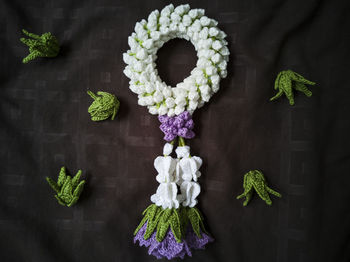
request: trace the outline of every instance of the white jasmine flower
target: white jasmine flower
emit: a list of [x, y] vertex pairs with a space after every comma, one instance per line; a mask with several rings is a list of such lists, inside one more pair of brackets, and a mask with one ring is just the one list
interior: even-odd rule
[[147, 39], [147, 40], [143, 42], [143, 46], [147, 49], [150, 49], [151, 48], [153, 44], [153, 40], [151, 39]]
[[202, 26], [208, 26], [210, 23], [210, 19], [208, 17], [204, 16], [202, 18], [201, 16], [200, 22]]
[[164, 100], [162, 99], [164, 98], [162, 93], [160, 91], [157, 91], [153, 94], [153, 98], [156, 103], [159, 103]]
[[168, 97], [165, 102], [168, 108], [173, 108], [175, 105], [175, 101], [172, 97]]
[[169, 109], [165, 106], [167, 105], [162, 104], [158, 109], [158, 113], [159, 115], [163, 115], [167, 114], [168, 110]]
[[156, 106], [152, 106], [148, 107], [149, 111], [152, 115], [154, 115], [158, 114], [158, 110]]
[[217, 53], [211, 57], [211, 60], [216, 64], [220, 62], [221, 60], [221, 55]]
[[183, 25], [187, 27], [188, 26], [192, 23], [192, 18], [188, 15], [187, 14], [183, 16], [182, 21]]
[[170, 117], [175, 116], [175, 109], [174, 108], [170, 108], [168, 111], [167, 115]]
[[136, 57], [137, 58], [142, 60], [145, 59], [147, 56], [147, 54], [145, 50], [143, 49], [141, 49], [137, 52]]
[[175, 115], [179, 115], [180, 114], [184, 111], [185, 111], [185, 107], [183, 106], [177, 105], [174, 110]]
[[217, 40], [213, 42], [212, 47], [212, 48], [216, 50], [220, 50], [222, 47], [223, 46], [220, 41]]
[[214, 75], [210, 77], [210, 79], [212, 83], [212, 84], [217, 85], [218, 85], [220, 81], [220, 77], [218, 75]]
[[219, 30], [215, 27], [211, 27], [209, 30], [209, 35], [213, 37], [217, 36], [219, 34]]

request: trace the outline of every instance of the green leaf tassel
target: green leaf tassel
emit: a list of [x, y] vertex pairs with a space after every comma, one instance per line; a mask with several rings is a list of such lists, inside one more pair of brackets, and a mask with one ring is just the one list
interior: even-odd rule
[[270, 205], [273, 203], [272, 202], [269, 196], [269, 193], [278, 197], [281, 197], [282, 195], [268, 187], [265, 179], [263, 173], [258, 170], [254, 170], [250, 171], [244, 175], [244, 180], [243, 185], [244, 191], [241, 195], [237, 196], [237, 199], [244, 197], [246, 198], [244, 202], [243, 201], [243, 206], [246, 206], [252, 198], [253, 193], [254, 189], [260, 197], [260, 198], [266, 202], [266, 204]]
[[45, 33], [40, 36], [29, 32], [23, 29], [23, 33], [29, 37], [31, 37], [29, 39], [25, 38], [20, 38], [20, 41], [29, 47], [29, 55], [22, 60], [23, 63], [27, 63], [32, 60], [33, 60], [38, 57], [56, 57], [58, 54], [60, 49], [58, 41], [55, 36], [54, 36], [49, 32]]
[[90, 91], [86, 92], [95, 100], [93, 102], [88, 109], [89, 114], [90, 113], [92, 122], [93, 121], [100, 121], [108, 119], [110, 116], [112, 120], [114, 120], [115, 117], [119, 109], [120, 103], [118, 99], [113, 95], [109, 93], [100, 91], [97, 92], [97, 95]]
[[50, 178], [46, 177], [47, 182], [56, 193], [55, 198], [57, 199], [58, 203], [64, 206], [70, 207], [75, 204], [78, 200], [84, 188], [85, 180], [79, 181], [81, 176], [82, 171], [80, 169], [77, 173], [73, 178], [67, 174], [66, 176], [66, 171], [65, 167], [62, 167], [59, 174], [57, 183]]
[[203, 218], [198, 209], [194, 207], [193, 208], [187, 207], [181, 207], [177, 209], [173, 208], [169, 209], [170, 208], [164, 209], [154, 204], [150, 204], [143, 213], [144, 217], [136, 229], [134, 234], [135, 236], [147, 221], [147, 226], [146, 231], [144, 235], [144, 239], [146, 240], [151, 237], [156, 230], [156, 239], [159, 243], [164, 239], [169, 228], [172, 232], [177, 242], [181, 243], [185, 236], [186, 232], [188, 226], [191, 225], [196, 235], [200, 238], [202, 238], [201, 232], [208, 234], [204, 227]]
[[270, 99], [270, 101], [272, 101], [280, 97], [281, 97], [284, 93], [289, 101], [290, 105], [294, 105], [294, 98], [293, 89], [294, 89], [303, 93], [308, 97], [312, 97], [312, 92], [306, 87], [306, 83], [308, 85], [315, 85], [315, 83], [304, 78], [304, 77], [297, 73], [292, 71], [293, 70], [288, 70], [284, 71], [281, 71], [277, 76], [275, 83], [274, 89], [278, 91], [278, 92], [275, 96]]

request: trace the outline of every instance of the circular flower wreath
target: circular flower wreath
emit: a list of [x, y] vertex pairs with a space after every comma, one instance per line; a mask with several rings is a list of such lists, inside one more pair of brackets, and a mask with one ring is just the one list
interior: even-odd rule
[[[123, 73], [130, 79], [130, 90], [138, 95], [138, 105], [147, 106], [151, 114], [167, 115], [170, 117], [181, 114], [182, 112], [187, 111], [192, 114], [194, 110], [204, 105], [211, 97], [215, 93], [219, 90], [219, 83], [221, 77], [225, 78], [227, 74], [226, 68], [229, 57], [229, 51], [227, 47], [226, 34], [216, 27], [219, 22], [204, 16], [204, 9], [190, 9], [189, 4], [177, 6], [175, 9], [171, 3], [159, 12], [158, 10], [152, 11], [147, 20], [143, 19], [135, 24], [135, 31], [128, 39], [130, 50], [123, 54], [123, 60], [127, 65]], [[198, 60], [196, 66], [188, 77], [174, 87], [169, 86], [160, 79], [156, 67], [157, 51], [166, 42], [175, 38], [182, 38], [191, 41], [197, 52]]]

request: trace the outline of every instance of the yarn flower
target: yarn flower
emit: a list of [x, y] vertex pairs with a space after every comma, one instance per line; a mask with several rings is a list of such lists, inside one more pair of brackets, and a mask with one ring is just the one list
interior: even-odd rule
[[254, 170], [250, 171], [244, 175], [244, 180], [243, 185], [244, 191], [241, 195], [237, 196], [237, 200], [243, 197], [246, 197], [245, 201], [243, 202], [243, 206], [246, 206], [251, 199], [253, 194], [253, 189], [256, 189], [255, 190], [260, 197], [260, 198], [266, 202], [266, 204], [270, 205], [273, 203], [272, 202], [269, 196], [269, 193], [278, 197], [281, 197], [281, 194], [269, 188], [263, 174], [258, 170]]
[[138, 241], [140, 246], [148, 247], [148, 253], [158, 258], [167, 258], [168, 260], [179, 257], [183, 259], [185, 255], [192, 256], [191, 249], [204, 249], [206, 244], [213, 241], [213, 239], [206, 232], [203, 225], [202, 216], [196, 208], [181, 207], [180, 209], [163, 209], [153, 204], [148, 207], [143, 213], [144, 217], [137, 229], [135, 230], [134, 244]]
[[109, 93], [100, 91], [97, 92], [97, 95], [90, 91], [86, 91], [94, 100], [93, 102], [88, 109], [89, 114], [90, 113], [92, 122], [93, 121], [100, 121], [108, 119], [110, 116], [112, 120], [114, 120], [115, 117], [118, 111], [120, 104], [119, 100], [113, 95]]
[[177, 116], [170, 117], [166, 115], [164, 115], [158, 116], [158, 118], [161, 123], [160, 127], [161, 131], [165, 134], [164, 139], [164, 140], [169, 141], [168, 142], [173, 140], [178, 136], [188, 139], [194, 138], [195, 134], [192, 130], [194, 127], [194, 123], [191, 114], [187, 111], [185, 111], [183, 112]]
[[285, 71], [281, 71], [278, 75], [275, 81], [275, 85], [274, 89], [279, 91], [278, 92], [275, 96], [270, 99], [270, 101], [272, 101], [280, 97], [284, 94], [285, 94], [289, 101], [290, 105], [294, 105], [294, 98], [293, 89], [304, 93], [307, 97], [311, 97], [312, 96], [312, 92], [306, 87], [306, 84], [311, 85], [315, 85], [315, 83], [304, 78], [304, 77], [297, 73], [292, 71], [293, 70], [287, 70]]
[[67, 175], [66, 176], [66, 171], [65, 167], [62, 167], [59, 174], [57, 183], [50, 178], [46, 177], [47, 182], [56, 193], [55, 198], [57, 199], [58, 203], [64, 206], [70, 207], [76, 203], [77, 202], [82, 191], [85, 183], [85, 179], [79, 182], [82, 171], [80, 169], [77, 173], [73, 178], [71, 176]]
[[58, 41], [55, 36], [54, 36], [49, 32], [45, 33], [40, 36], [29, 32], [23, 29], [23, 33], [29, 37], [33, 38], [32, 39], [20, 38], [20, 41], [29, 47], [29, 55], [22, 60], [23, 63], [27, 63], [32, 60], [38, 57], [54, 57], [58, 55], [60, 49]]

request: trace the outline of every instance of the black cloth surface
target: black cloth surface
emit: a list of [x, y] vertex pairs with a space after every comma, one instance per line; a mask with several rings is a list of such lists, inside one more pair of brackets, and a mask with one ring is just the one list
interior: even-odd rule
[[[170, 2], [162, 0], [128, 1], [109, 0], [93, 1], [2, 0], [0, 4], [0, 100], [0, 262], [100, 261], [156, 261], [145, 248], [132, 244], [133, 232], [158, 185], [153, 160], [162, 153], [163, 137], [157, 118], [149, 114], [146, 108], [137, 105], [137, 96], [128, 89], [128, 80], [123, 74], [122, 53], [128, 50], [127, 38], [133, 31], [134, 25], [155, 9], [161, 9]], [[350, 21], [348, 1], [322, 1], [224, 0], [212, 1], [188, 1], [192, 8], [204, 8], [208, 17], [217, 19], [220, 28], [226, 32], [231, 54], [227, 78], [221, 82], [221, 89], [205, 106], [194, 113], [196, 137], [189, 142], [193, 153], [203, 158], [199, 207], [205, 217], [206, 225], [216, 241], [183, 261], [302, 262], [324, 261], [337, 262], [350, 262], [350, 213], [349, 134], [350, 87], [349, 72]], [[174, 85], [188, 75], [197, 60], [193, 46], [184, 40], [171, 40], [160, 49], [157, 64], [161, 77], [168, 83]], [[87, 185], [77, 205], [70, 208], [59, 206], [44, 176], [56, 179], [61, 166], [66, 166], [71, 175], [81, 168]], [[290, 107], [286, 98], [272, 102], [274, 80], [278, 72], [285, 69], [291, 69], [316, 82], [311, 99], [297, 93], [295, 105]], [[22, 28], [37, 34], [50, 31], [60, 40], [62, 49], [58, 57], [53, 59], [38, 59], [27, 64], [20, 63], [29, 50], [19, 41]], [[241, 193], [244, 173], [257, 168], [264, 172], [271, 187], [282, 193], [283, 199], [274, 198], [270, 208], [256, 195], [246, 208], [235, 197]], [[97, 123], [90, 121], [87, 109], [91, 102], [86, 90], [102, 90], [116, 94], [122, 103], [116, 120]], [[186, 2], [174, 1], [175, 5]]]

